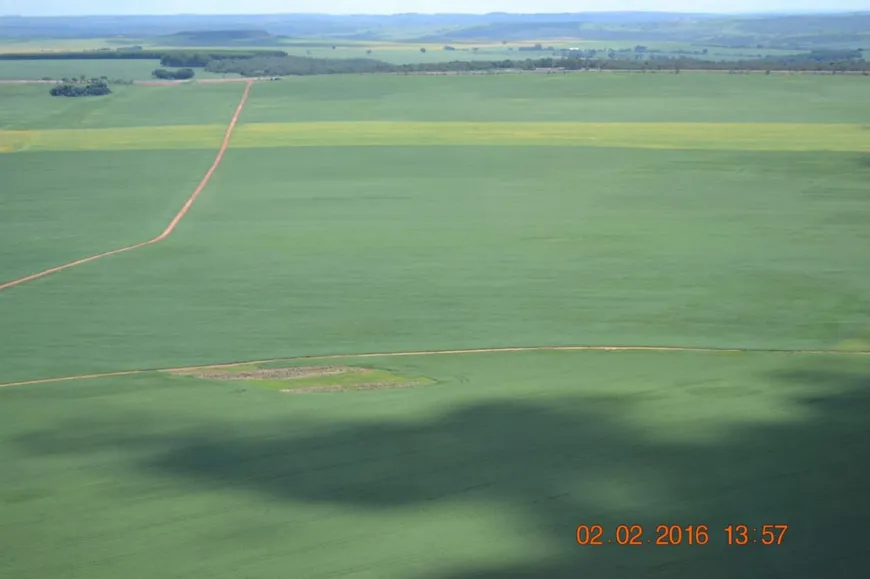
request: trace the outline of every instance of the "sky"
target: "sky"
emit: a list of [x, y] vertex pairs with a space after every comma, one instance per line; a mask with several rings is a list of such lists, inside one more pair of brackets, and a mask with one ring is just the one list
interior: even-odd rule
[[510, 12], [534, 13], [604, 11], [636, 11], [705, 12], [727, 13], [742, 12], [870, 10], [870, 0], [612, 0], [607, 2], [600, 0], [0, 0], [0, 14], [29, 16], [115, 14], [245, 14], [302, 12], [340, 14], [383, 14], [417, 12], [422, 13], [462, 12], [467, 13]]

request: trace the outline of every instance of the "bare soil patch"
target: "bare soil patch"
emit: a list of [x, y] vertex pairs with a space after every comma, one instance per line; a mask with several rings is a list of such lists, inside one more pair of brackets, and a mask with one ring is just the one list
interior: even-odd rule
[[388, 389], [405, 388], [422, 385], [422, 382], [376, 382], [374, 383], [368, 383], [349, 385], [345, 386], [339, 385], [332, 385], [308, 387], [281, 390], [281, 392], [294, 394], [299, 393], [332, 392], [342, 392], [362, 390], [373, 390]]
[[193, 372], [188, 371], [182, 374], [205, 379], [222, 380], [281, 380], [311, 378], [352, 373], [368, 373], [372, 371], [362, 368], [335, 366], [313, 366], [309, 367], [298, 367], [256, 370], [237, 372], [229, 372], [225, 370], [205, 369]]

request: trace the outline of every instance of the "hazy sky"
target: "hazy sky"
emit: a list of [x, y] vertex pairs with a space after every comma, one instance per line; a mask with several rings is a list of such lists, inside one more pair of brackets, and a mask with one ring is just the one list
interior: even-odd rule
[[41, 15], [128, 14], [164, 14], [193, 13], [234, 14], [308, 12], [333, 13], [362, 13], [373, 14], [419, 12], [423, 13], [454, 12], [482, 13], [498, 11], [507, 12], [563, 12], [649, 10], [693, 12], [751, 12], [776, 11], [870, 10], [870, 0], [612, 0], [608, 2], [592, 0], [0, 0], [0, 14]]

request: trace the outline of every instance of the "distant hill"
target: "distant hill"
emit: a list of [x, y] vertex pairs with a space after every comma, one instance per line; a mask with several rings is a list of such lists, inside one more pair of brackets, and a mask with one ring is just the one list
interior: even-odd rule
[[718, 16], [678, 14], [655, 14], [646, 16], [642, 13], [605, 13], [601, 14], [559, 15], [538, 15], [533, 19], [523, 20], [493, 21], [483, 24], [458, 28], [425, 36], [416, 40], [431, 42], [488, 41], [520, 41], [534, 39], [574, 38], [588, 40], [676, 41], [727, 46], [755, 46], [761, 44], [768, 47], [838, 47], [853, 46], [870, 47], [870, 13], [769, 16]]
[[500, 13], [466, 14], [327, 15], [323, 14], [221, 15], [50, 17], [0, 17], [0, 38], [113, 38], [119, 45], [148, 44], [183, 47], [206, 46], [227, 48], [278, 45], [283, 38], [325, 41], [356, 40], [368, 41], [391, 40], [446, 43], [468, 41], [521, 41], [563, 38], [614, 41], [684, 42], [704, 45], [807, 49], [828, 48], [870, 48], [870, 13], [760, 14], [724, 15], [656, 12], [595, 12], [591, 13], [523, 14]]
[[278, 43], [282, 37], [274, 35], [265, 30], [197, 30], [195, 31], [185, 31], [157, 38], [154, 42], [167, 46], [249, 46], [261, 46]]

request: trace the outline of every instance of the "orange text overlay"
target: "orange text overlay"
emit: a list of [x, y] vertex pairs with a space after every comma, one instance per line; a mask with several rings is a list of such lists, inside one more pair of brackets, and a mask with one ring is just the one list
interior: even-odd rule
[[592, 524], [581, 524], [576, 529], [576, 542], [583, 546], [617, 545], [624, 546], [635, 546], [652, 545], [665, 546], [696, 545], [701, 546], [711, 544], [738, 546], [758, 545], [767, 546], [782, 544], [788, 528], [788, 524], [766, 524], [756, 525], [736, 524], [712, 529], [707, 524], [692, 525], [662, 524], [653, 527], [635, 524], [626, 524], [611, 526]]

